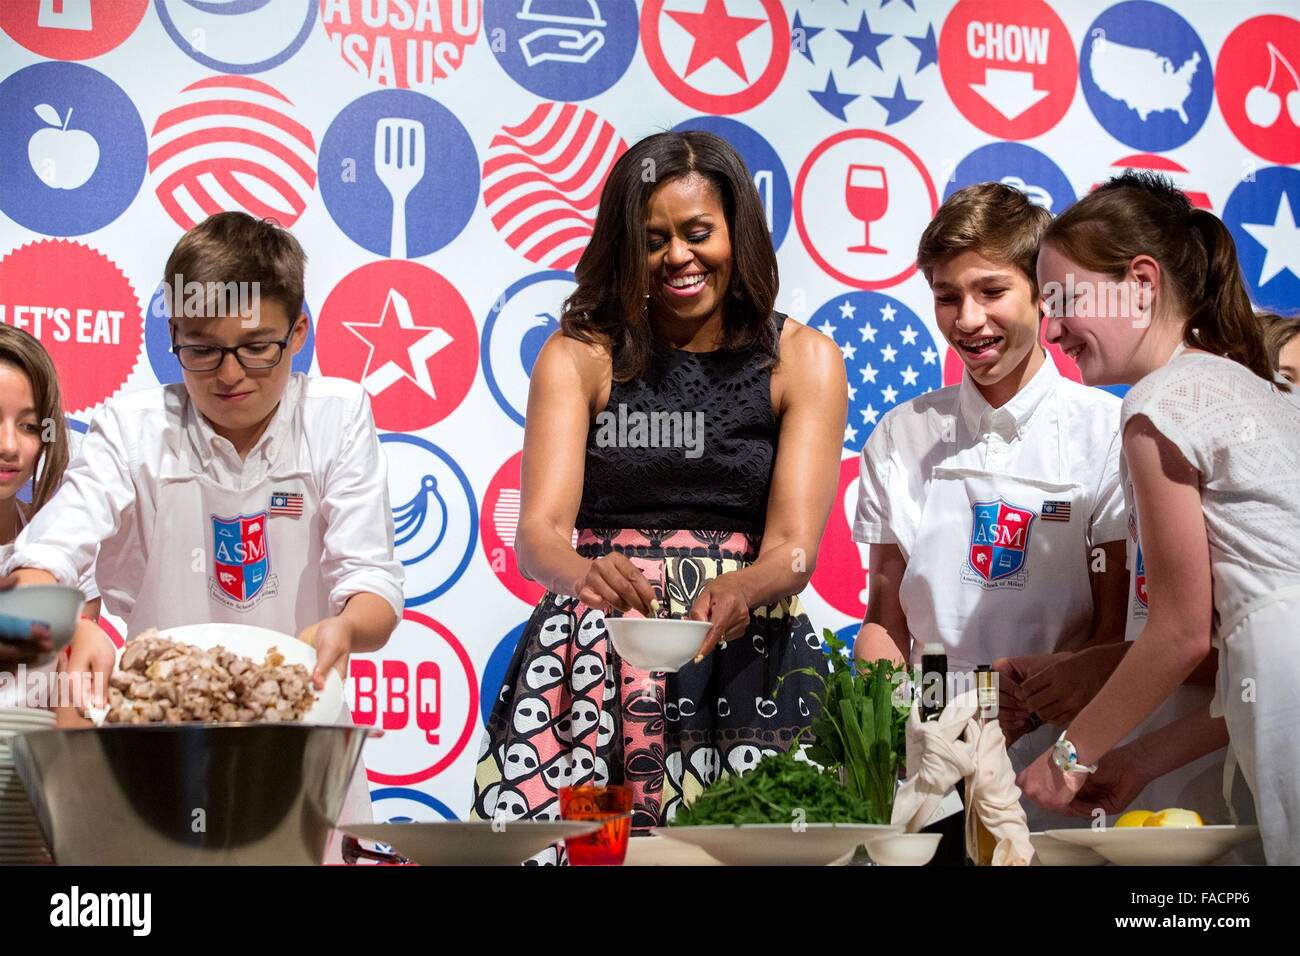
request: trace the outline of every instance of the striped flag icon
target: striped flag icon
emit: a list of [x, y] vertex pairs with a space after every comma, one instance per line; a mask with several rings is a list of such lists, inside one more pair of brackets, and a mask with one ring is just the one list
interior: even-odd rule
[[628, 147], [612, 126], [592, 112], [572, 104], [545, 103], [538, 106], [521, 124], [504, 128], [491, 142], [483, 170], [483, 198], [492, 222], [505, 241], [528, 260], [551, 269], [572, 270], [590, 239], [601, 190], [612, 165]]
[[167, 214], [185, 230], [208, 216], [223, 211], [244, 211], [260, 218], [272, 218], [288, 228], [302, 215], [316, 182], [316, 143], [311, 131], [294, 117], [292, 102], [272, 86], [251, 77], [222, 75], [205, 78], [185, 87], [176, 98], [177, 104], [160, 116], [152, 129], [148, 167], [155, 181], [155, 191]]

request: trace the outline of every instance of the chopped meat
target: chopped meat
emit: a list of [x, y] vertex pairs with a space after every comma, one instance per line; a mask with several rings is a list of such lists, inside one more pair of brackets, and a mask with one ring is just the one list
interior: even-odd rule
[[300, 720], [315, 701], [306, 667], [287, 663], [279, 651], [273, 647], [262, 664], [218, 646], [208, 651], [161, 637], [151, 630], [129, 642], [109, 683], [107, 722], [133, 724], [160, 722], [279, 722]]

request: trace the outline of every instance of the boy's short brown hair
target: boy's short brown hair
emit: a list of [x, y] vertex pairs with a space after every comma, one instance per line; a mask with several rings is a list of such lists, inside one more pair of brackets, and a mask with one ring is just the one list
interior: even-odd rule
[[929, 283], [937, 264], [963, 252], [974, 251], [989, 261], [1015, 265], [1027, 277], [1034, 295], [1039, 294], [1036, 276], [1036, 260], [1039, 244], [1052, 218], [1050, 212], [1032, 202], [1024, 192], [999, 182], [983, 182], [960, 189], [944, 201], [923, 233], [918, 246], [917, 263]]
[[[167, 260], [163, 281], [168, 290], [168, 303], [173, 317], [191, 313], [178, 305], [190, 301], [187, 290], [197, 288], [190, 283], [198, 283], [210, 290], [228, 284], [246, 284], [256, 291], [257, 299], [271, 299], [284, 307], [292, 325], [303, 311], [306, 255], [298, 241], [274, 220], [256, 218], [246, 213], [230, 211], [214, 214], [189, 230], [180, 239]], [[205, 316], [226, 315], [213, 297], [216, 293], [210, 291], [205, 298]]]

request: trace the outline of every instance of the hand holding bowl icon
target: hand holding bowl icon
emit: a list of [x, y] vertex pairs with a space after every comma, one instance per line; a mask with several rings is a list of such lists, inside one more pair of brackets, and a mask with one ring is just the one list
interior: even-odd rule
[[86, 183], [96, 170], [100, 156], [100, 149], [94, 137], [86, 131], [68, 129], [72, 108], [68, 110], [67, 117], [61, 120], [55, 108], [47, 104], [39, 104], [33, 109], [48, 126], [34, 133], [28, 144], [29, 161], [33, 170], [48, 187], [59, 189], [77, 189]]

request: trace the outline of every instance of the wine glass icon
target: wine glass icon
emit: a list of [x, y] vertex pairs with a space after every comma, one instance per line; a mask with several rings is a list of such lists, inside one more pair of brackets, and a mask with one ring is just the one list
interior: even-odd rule
[[888, 250], [871, 245], [870, 239], [870, 223], [882, 217], [888, 208], [888, 188], [885, 168], [880, 166], [856, 164], [850, 164], [847, 171], [845, 187], [845, 200], [848, 210], [853, 217], [862, 221], [864, 225], [864, 240], [862, 244], [848, 247], [847, 251], [877, 254], [885, 254]]

